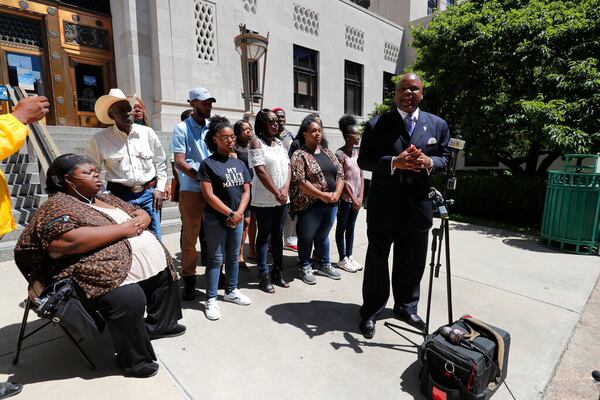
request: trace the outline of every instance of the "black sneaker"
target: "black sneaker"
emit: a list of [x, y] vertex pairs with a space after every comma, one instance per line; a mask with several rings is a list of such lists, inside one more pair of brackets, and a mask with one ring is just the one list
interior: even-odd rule
[[176, 324], [170, 331], [160, 334], [162, 333], [150, 333], [149, 335], [151, 340], [159, 339], [164, 338], [168, 338], [175, 337], [183, 335], [186, 331], [186, 326], [185, 326], [181, 324]]
[[155, 362], [146, 363], [146, 364], [133, 370], [125, 371], [125, 377], [146, 378], [151, 377], [157, 374], [160, 365]]

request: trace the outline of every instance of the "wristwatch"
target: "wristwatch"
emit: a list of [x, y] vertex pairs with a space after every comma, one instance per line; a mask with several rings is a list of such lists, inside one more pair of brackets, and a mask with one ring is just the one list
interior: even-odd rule
[[235, 213], [234, 211], [230, 211], [228, 215], [228, 218], [232, 218], [235, 214]]

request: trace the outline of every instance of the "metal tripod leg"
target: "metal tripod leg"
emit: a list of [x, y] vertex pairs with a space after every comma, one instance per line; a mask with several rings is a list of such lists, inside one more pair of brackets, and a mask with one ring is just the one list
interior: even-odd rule
[[432, 234], [433, 238], [431, 248], [431, 254], [429, 286], [425, 329], [423, 333], [426, 337], [429, 333], [431, 307], [433, 288], [433, 280], [439, 276], [439, 270], [441, 266], [442, 240], [444, 241], [447, 287], [447, 293], [448, 313], [449, 323], [453, 323], [452, 301], [451, 278], [450, 255], [449, 230], [449, 223], [448, 219], [442, 219], [439, 228], [432, 229]]
[[450, 252], [449, 231], [449, 223], [446, 218], [444, 227], [445, 231], [445, 251], [446, 267], [447, 289], [448, 318], [449, 324], [453, 322], [452, 299], [451, 276]]
[[19, 358], [25, 331], [29, 312], [30, 308], [30, 300], [28, 296], [25, 302], [25, 309], [22, 322], [19, 333], [17, 341], [15, 358], [13, 359], [13, 363], [15, 366], [18, 362]]

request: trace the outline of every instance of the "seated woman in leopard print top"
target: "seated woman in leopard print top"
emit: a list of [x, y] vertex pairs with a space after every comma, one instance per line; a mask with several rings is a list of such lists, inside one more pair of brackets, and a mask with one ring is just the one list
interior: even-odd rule
[[39, 209], [19, 239], [15, 251], [15, 261], [30, 282], [41, 282], [43, 286], [71, 275], [83, 290], [93, 306], [103, 315], [116, 348], [118, 365], [127, 376], [141, 377], [152, 376], [157, 372], [158, 366], [150, 339], [183, 334], [186, 327], [176, 322], [182, 317], [176, 274], [171, 255], [147, 228], [151, 219], [146, 212], [109, 194], [99, 194], [102, 184], [96, 167], [84, 157], [74, 154], [66, 154], [57, 158], [48, 169], [46, 185], [49, 198]]

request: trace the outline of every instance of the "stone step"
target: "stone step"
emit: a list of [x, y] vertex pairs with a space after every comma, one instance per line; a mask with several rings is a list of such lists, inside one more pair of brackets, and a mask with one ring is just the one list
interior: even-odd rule
[[33, 163], [29, 162], [27, 163], [22, 163], [18, 164], [16, 163], [12, 163], [0, 164], [0, 168], [5, 175], [5, 176], [14, 173], [39, 173], [39, 169], [37, 162]]
[[161, 216], [162, 220], [180, 219], [180, 215], [179, 208], [177, 207], [169, 207], [163, 206], [162, 213], [161, 211]]
[[12, 197], [25, 196], [38, 194], [42, 194], [41, 187], [40, 183], [32, 184], [27, 183], [25, 184], [8, 184], [8, 191]]
[[29, 208], [39, 208], [47, 199], [47, 194], [38, 193], [40, 194], [35, 194], [31, 195], [11, 197], [11, 203], [14, 209]]
[[13, 260], [14, 258], [14, 248], [17, 242], [17, 240], [10, 240], [8, 241], [4, 239], [0, 241], [0, 262], [4, 261]]
[[19, 184], [23, 185], [27, 184], [31, 184], [31, 185], [40, 183], [39, 174], [38, 172], [24, 172], [20, 173], [12, 173], [5, 176], [6, 178], [7, 184], [12, 185]]
[[17, 240], [25, 228], [25, 226], [17, 223], [17, 228], [9, 233], [5, 234], [0, 242], [0, 244], [4, 242], [15, 241]]

